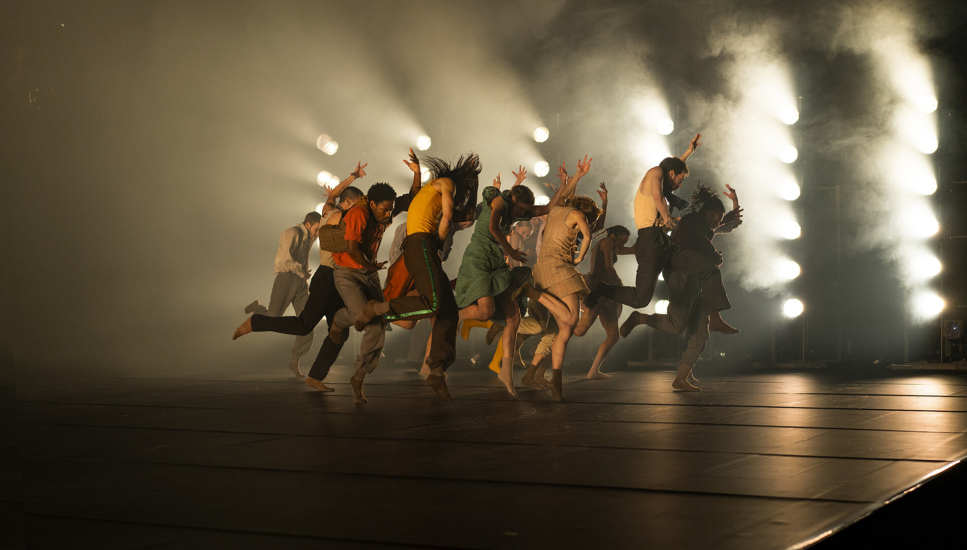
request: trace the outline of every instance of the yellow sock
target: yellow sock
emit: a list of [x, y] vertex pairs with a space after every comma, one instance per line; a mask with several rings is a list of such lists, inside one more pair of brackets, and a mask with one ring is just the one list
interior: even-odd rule
[[475, 327], [479, 327], [489, 329], [493, 323], [489, 321], [484, 322], [478, 321], [474, 319], [467, 319], [461, 324], [460, 333], [461, 338], [465, 340], [469, 340], [469, 333], [471, 328]]
[[497, 344], [494, 356], [491, 361], [489, 367], [494, 372], [499, 374], [501, 371], [501, 362], [503, 355], [503, 341], [502, 337], [497, 339], [498, 344]]

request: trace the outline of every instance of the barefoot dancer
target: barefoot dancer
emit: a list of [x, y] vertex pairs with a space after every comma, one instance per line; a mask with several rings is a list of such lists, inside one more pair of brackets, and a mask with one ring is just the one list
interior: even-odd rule
[[[678, 373], [672, 385], [676, 391], [698, 391], [698, 381], [692, 374], [692, 369], [704, 349], [709, 337], [709, 317], [698, 274], [686, 275], [666, 269], [665, 276], [669, 291], [670, 301], [667, 313], [663, 315], [647, 315], [635, 312], [620, 327], [621, 336], [626, 337], [637, 325], [646, 324], [656, 329], [675, 334], [688, 330], [687, 346], [678, 365]], [[711, 241], [715, 234], [730, 232], [741, 224], [741, 211], [735, 191], [729, 186], [726, 196], [732, 199], [733, 209], [725, 216], [725, 206], [708, 187], [700, 185], [692, 197], [695, 210], [682, 217], [674, 236], [675, 245], [699, 252], [721, 265], [723, 256], [716, 250]]]
[[[592, 288], [599, 283], [621, 286], [621, 280], [614, 267], [618, 254], [632, 254], [634, 250], [626, 246], [630, 235], [629, 230], [623, 226], [617, 225], [606, 229], [606, 236], [593, 246], [591, 254], [591, 270], [584, 276], [588, 286]], [[574, 336], [584, 336], [598, 318], [606, 332], [606, 337], [599, 347], [593, 363], [587, 375], [588, 379], [610, 379], [611, 375], [600, 372], [601, 365], [610, 351], [619, 339], [619, 330], [618, 321], [621, 313], [622, 305], [607, 298], [601, 298], [595, 307], [586, 309], [574, 330]]]
[[651, 301], [659, 275], [666, 265], [683, 275], [697, 274], [710, 315], [710, 330], [731, 333], [736, 330], [723, 321], [719, 311], [731, 308], [721, 275], [713, 260], [695, 251], [674, 246], [666, 234], [667, 230], [673, 229], [675, 223], [669, 213], [666, 197], [680, 187], [688, 172], [685, 161], [700, 144], [701, 134], [696, 134], [686, 152], [679, 158], [670, 157], [663, 160], [659, 165], [648, 170], [639, 187], [634, 199], [634, 214], [638, 235], [635, 245], [635, 253], [638, 265], [634, 287], [620, 287], [603, 283], [596, 286], [585, 300], [588, 307], [594, 308], [599, 298], [606, 297], [634, 308], [643, 308]]
[[371, 300], [356, 319], [357, 328], [378, 316], [385, 316], [386, 321], [415, 320], [434, 317], [428, 363], [430, 370], [427, 382], [440, 398], [452, 402], [445, 380], [445, 370], [455, 361], [455, 343], [459, 313], [447, 275], [443, 270], [439, 253], [440, 243], [447, 238], [452, 223], [465, 221], [471, 218], [474, 211], [480, 165], [478, 156], [472, 153], [462, 157], [452, 165], [442, 160], [430, 157], [423, 161], [435, 178], [422, 188], [409, 206], [407, 222], [407, 236], [403, 245], [403, 257], [406, 269], [414, 281], [418, 295], [396, 298], [386, 302]]
[[[324, 316], [331, 327], [336, 312], [345, 306], [336, 289], [333, 278], [335, 265], [329, 252], [320, 249], [320, 267], [312, 277], [309, 286], [309, 297], [301, 313], [297, 316], [273, 317], [257, 313], [248, 319], [236, 329], [233, 339], [252, 332], [274, 332], [304, 336], [312, 333], [315, 327]], [[324, 225], [338, 225], [344, 212], [351, 208], [362, 196], [362, 192], [349, 185], [354, 181], [365, 176], [364, 164], [358, 163], [356, 169], [336, 187], [330, 191], [323, 208], [322, 217]], [[341, 351], [342, 343], [335, 341], [327, 335], [307, 377], [304, 381], [306, 385], [321, 391], [329, 392], [334, 390], [322, 383]], [[260, 309], [257, 300], [245, 312]]]

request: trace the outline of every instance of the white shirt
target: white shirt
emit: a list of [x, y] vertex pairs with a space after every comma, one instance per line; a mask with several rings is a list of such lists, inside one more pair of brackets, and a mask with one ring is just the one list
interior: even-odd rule
[[308, 278], [308, 259], [312, 244], [308, 232], [303, 223], [282, 231], [275, 261], [275, 273], [289, 272], [304, 278]]

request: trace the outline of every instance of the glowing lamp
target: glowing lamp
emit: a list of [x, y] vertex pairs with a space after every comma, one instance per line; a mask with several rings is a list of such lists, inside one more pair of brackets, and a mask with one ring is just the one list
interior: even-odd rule
[[542, 177], [546, 176], [549, 172], [549, 164], [545, 161], [538, 161], [534, 166], [534, 171], [537, 177]]
[[549, 130], [545, 127], [539, 127], [533, 131], [533, 138], [536, 142], [541, 143], [545, 142], [549, 137]]
[[938, 101], [936, 97], [932, 96], [922, 96], [917, 102], [917, 106], [921, 112], [926, 114], [933, 113], [938, 107]]
[[659, 134], [668, 136], [667, 135], [671, 134], [674, 130], [675, 126], [673, 121], [669, 119], [664, 119], [659, 121], [656, 128]]
[[550, 200], [549, 196], [544, 195], [540, 195], [540, 196], [535, 197], [535, 205], [541, 206], [549, 204]]
[[789, 181], [778, 184], [777, 191], [778, 195], [783, 199], [789, 201], [793, 201], [799, 198], [801, 191], [800, 186], [794, 181]]
[[426, 183], [431, 179], [432, 175], [430, 171], [424, 169], [421, 173], [421, 182]]
[[793, 125], [799, 120], [800, 114], [796, 109], [791, 108], [783, 111], [780, 115], [780, 119], [784, 124], [789, 125]]
[[914, 312], [919, 316], [923, 318], [928, 318], [935, 317], [941, 313], [945, 307], [945, 302], [938, 294], [928, 291], [924, 291], [914, 296], [913, 301]]
[[798, 159], [798, 151], [796, 147], [792, 146], [784, 146], [780, 151], [780, 159], [783, 163], [790, 164], [794, 162]]
[[327, 186], [333, 177], [333, 175], [326, 171], [320, 171], [317, 176], [317, 182], [319, 186]]
[[430, 148], [432, 141], [430, 137], [426, 135], [422, 135], [417, 139], [416, 144], [419, 151], [424, 151]]
[[800, 316], [804, 310], [804, 305], [799, 299], [789, 299], [784, 302], [782, 307], [783, 315], [788, 318], [794, 318]]
[[797, 262], [790, 260], [783, 260], [777, 266], [777, 272], [780, 278], [784, 280], [793, 280], [801, 274], [801, 268]]
[[669, 300], [659, 300], [655, 306], [655, 314], [667, 314], [668, 309], [669, 305]]
[[780, 233], [782, 237], [788, 240], [795, 240], [801, 236], [801, 228], [799, 224], [795, 222], [790, 221], [783, 224], [780, 228]]

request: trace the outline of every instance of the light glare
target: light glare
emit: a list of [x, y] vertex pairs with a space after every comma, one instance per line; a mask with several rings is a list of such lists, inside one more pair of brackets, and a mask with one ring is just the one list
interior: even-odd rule
[[784, 302], [782, 309], [784, 317], [793, 318], [800, 316], [804, 310], [804, 305], [799, 299], [789, 299]]
[[316, 212], [320, 214], [322, 214], [324, 208], [325, 202], [322, 202], [318, 203], [315, 209]]
[[795, 109], [789, 108], [791, 109], [784, 110], [780, 116], [780, 120], [787, 125], [794, 125], [798, 121], [800, 117], [800, 113]]
[[932, 96], [922, 96], [917, 102], [917, 106], [922, 113], [928, 114], [933, 113], [938, 107], [938, 101], [936, 97]]
[[542, 177], [546, 176], [549, 172], [549, 164], [545, 161], [540, 161], [535, 164], [534, 169], [535, 175], [538, 177]]
[[782, 237], [788, 240], [793, 240], [799, 238], [801, 235], [801, 228], [799, 224], [792, 221], [790, 221], [785, 223], [781, 226], [780, 231]]
[[549, 196], [544, 195], [540, 195], [540, 196], [535, 197], [535, 205], [541, 206], [549, 204], [550, 200]]
[[914, 312], [919, 316], [923, 318], [931, 318], [940, 314], [946, 306], [945, 301], [937, 294], [929, 291], [925, 291], [915, 295], [913, 302]]
[[668, 309], [669, 305], [669, 300], [659, 300], [655, 306], [655, 314], [667, 314]]
[[657, 126], [657, 130], [659, 134], [667, 136], [673, 132], [675, 127], [674, 122], [670, 119], [666, 118], [658, 122]]
[[416, 142], [418, 150], [423, 151], [427, 150], [432, 146], [432, 141], [430, 137], [426, 135], [423, 135], [418, 138]]
[[787, 201], [794, 201], [799, 198], [801, 191], [800, 186], [795, 181], [791, 180], [779, 184], [777, 191], [781, 198]]
[[425, 169], [423, 169], [421, 173], [421, 181], [422, 183], [426, 183], [431, 180], [432, 175], [430, 171]]
[[549, 130], [545, 127], [538, 127], [533, 134], [533, 138], [536, 142], [541, 143], [545, 142], [549, 136]]
[[790, 164], [794, 162], [798, 159], [798, 151], [796, 147], [790, 145], [782, 148], [780, 152], [780, 159], [783, 163]]
[[332, 174], [326, 171], [320, 171], [317, 176], [317, 182], [319, 186], [327, 186], [333, 176]]
[[801, 274], [801, 268], [797, 262], [790, 260], [782, 260], [777, 266], [777, 272], [780, 278], [787, 280], [793, 280]]

